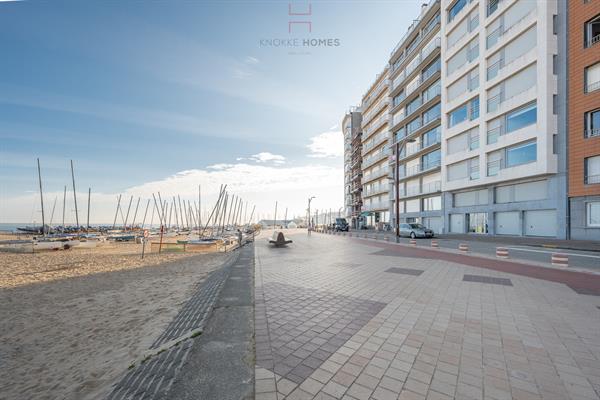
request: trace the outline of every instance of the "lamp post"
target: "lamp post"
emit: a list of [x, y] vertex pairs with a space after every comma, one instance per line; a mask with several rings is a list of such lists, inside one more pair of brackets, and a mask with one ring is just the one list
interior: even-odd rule
[[308, 198], [308, 218], [307, 222], [308, 230], [310, 233], [311, 225], [311, 201], [317, 197], [314, 196], [312, 196]]

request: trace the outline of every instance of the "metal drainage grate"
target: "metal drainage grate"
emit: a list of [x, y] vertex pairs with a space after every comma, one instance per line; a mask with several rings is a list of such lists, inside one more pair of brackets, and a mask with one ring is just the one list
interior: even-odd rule
[[513, 286], [510, 279], [485, 276], [475, 275], [463, 275], [463, 281], [494, 284], [509, 286]]
[[416, 276], [420, 276], [424, 271], [423, 270], [409, 269], [393, 267], [388, 269], [385, 272], [401, 274]]
[[337, 262], [332, 264], [329, 266], [335, 267], [354, 268], [361, 266], [363, 264], [353, 263], [341, 262]]

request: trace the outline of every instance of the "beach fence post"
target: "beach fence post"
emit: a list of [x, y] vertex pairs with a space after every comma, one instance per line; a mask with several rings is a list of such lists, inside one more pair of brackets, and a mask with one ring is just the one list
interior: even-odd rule
[[160, 234], [159, 251], [159, 255], [161, 252], [163, 240], [164, 226], [164, 225], [161, 224], [160, 230]]
[[142, 254], [141, 258], [143, 259], [144, 258], [145, 250], [145, 245], [147, 240], [149, 236], [149, 232], [148, 230], [144, 230], [142, 241], [143, 246], [142, 249]]

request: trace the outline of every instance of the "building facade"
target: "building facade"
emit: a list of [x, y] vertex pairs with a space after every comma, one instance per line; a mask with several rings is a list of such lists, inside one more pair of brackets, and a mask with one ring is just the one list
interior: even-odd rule
[[361, 224], [368, 227], [381, 229], [384, 225], [389, 223], [389, 196], [390, 186], [388, 162], [389, 150], [388, 143], [390, 138], [388, 123], [389, 118], [388, 109], [389, 105], [388, 90], [389, 85], [388, 78], [389, 69], [386, 65], [382, 73], [378, 75], [375, 81], [363, 97], [361, 105], [362, 125], [362, 166], [362, 204]]
[[394, 184], [390, 193], [392, 222], [394, 228], [399, 223], [419, 222], [439, 233], [443, 232], [441, 182], [441, 96], [441, 75], [440, 1], [433, 0], [428, 4], [422, 6], [420, 16], [416, 19], [391, 54], [389, 64], [390, 87], [389, 91], [391, 144], [391, 156], [389, 161]]
[[566, 201], [564, 174], [560, 175], [557, 143], [564, 130], [558, 130], [558, 75], [557, 0], [506, 0], [496, 1], [442, 0], [442, 120], [443, 125], [442, 154], [442, 189], [444, 193], [445, 230], [450, 233], [464, 233], [566, 237]]
[[569, 147], [568, 190], [570, 206], [570, 231], [572, 239], [600, 240], [600, 2], [594, 1], [575, 0], [570, 2], [568, 9], [568, 66], [569, 70], [568, 89], [568, 133]]
[[345, 214], [351, 227], [358, 229], [362, 208], [362, 185], [361, 181], [362, 173], [362, 140], [361, 114], [358, 108], [352, 108], [344, 117], [342, 123], [344, 139], [344, 169], [345, 183], [344, 187], [345, 195]]

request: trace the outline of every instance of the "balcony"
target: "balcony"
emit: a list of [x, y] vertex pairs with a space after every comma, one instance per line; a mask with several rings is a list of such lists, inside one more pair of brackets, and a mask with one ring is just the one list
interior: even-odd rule
[[585, 184], [600, 184], [600, 174], [596, 174], [598, 175], [589, 175], [585, 176]]
[[389, 104], [389, 98], [385, 97], [387, 98], [382, 99], [375, 107], [366, 114], [363, 117], [362, 121], [362, 125], [365, 126], [385, 107]]
[[405, 81], [407, 77], [411, 75], [424, 60], [437, 49], [441, 47], [441, 40], [438, 36], [433, 42], [426, 47], [422, 49], [419, 55], [394, 79], [391, 85], [390, 90], [392, 90], [398, 87]]
[[521, 25], [522, 22], [527, 20], [530, 16], [536, 13], [536, 8], [530, 9], [530, 11], [509, 27], [505, 28], [502, 24], [492, 31], [486, 36], [486, 50], [491, 48], [498, 43], [501, 38], [509, 34]]
[[365, 158], [362, 163], [362, 168], [365, 169], [374, 164], [384, 159], [389, 156], [391, 152], [388, 148], [383, 150], [384, 151], [378, 152], [370, 156]]
[[[396, 60], [392, 66], [392, 72], [396, 70], [411, 56], [413, 52], [423, 41], [425, 37], [439, 25], [440, 21], [440, 14], [435, 19], [435, 20], [422, 31], [419, 34], [414, 40], [409, 47], [406, 48], [400, 57]], [[408, 31], [402, 39], [398, 43], [393, 50], [390, 56], [392, 57], [405, 41], [409, 34], [420, 21], [421, 20], [417, 20], [409, 27]], [[431, 8], [431, 6], [439, 0], [433, 0], [428, 4], [427, 9]], [[421, 15], [425, 15], [426, 11]]]
[[362, 193], [363, 198], [378, 195], [380, 194], [389, 192], [389, 185], [379, 185], [369, 189], [363, 190], [363, 195]]
[[370, 123], [370, 125], [364, 128], [363, 131], [363, 139], [366, 139], [371, 135], [378, 130], [385, 124], [389, 121], [389, 117], [387, 113], [384, 113], [382, 116]]
[[405, 153], [400, 155], [399, 160], [402, 160], [429, 148], [441, 143], [441, 135], [437, 134], [434, 138], [429, 141], [425, 142], [421, 142], [417, 145], [412, 147], [407, 147]]
[[387, 132], [383, 132], [375, 137], [368, 143], [364, 145], [363, 144], [362, 155], [368, 154], [371, 150], [372, 150], [388, 140], [388, 136]]
[[362, 110], [366, 110], [369, 106], [389, 84], [389, 79], [383, 79], [377, 86], [373, 91], [363, 102], [361, 106]]
[[419, 164], [409, 167], [411, 168], [400, 169], [398, 174], [399, 178], [406, 178], [440, 167], [441, 163], [441, 160], [437, 160], [437, 161], [425, 164]]
[[365, 211], [369, 211], [388, 210], [389, 208], [389, 201], [377, 201], [379, 202], [374, 202], [370, 204], [364, 204], [363, 209]]
[[375, 172], [374, 173], [366, 174], [363, 176], [362, 183], [366, 183], [370, 181], [375, 180], [388, 175], [389, 171], [387, 167], [383, 168], [381, 168]]
[[405, 95], [408, 96], [414, 92], [425, 82], [431, 77], [437, 73], [441, 71], [441, 65], [436, 63], [436, 67], [428, 71], [424, 74], [421, 75], [418, 80], [406, 86], [405, 91]]
[[399, 196], [400, 198], [416, 196], [424, 195], [441, 191], [441, 181], [435, 181], [426, 184], [410, 186], [405, 189], [407, 190], [399, 190]]

